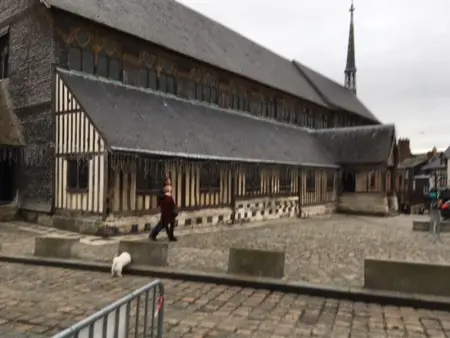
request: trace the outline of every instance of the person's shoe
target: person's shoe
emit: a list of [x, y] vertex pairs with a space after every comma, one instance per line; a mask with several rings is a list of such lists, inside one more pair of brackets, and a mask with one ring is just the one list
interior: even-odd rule
[[149, 235], [149, 239], [153, 241], [157, 241], [156, 237], [151, 235]]
[[175, 237], [173, 237], [168, 240], [170, 241], [177, 241], [179, 240]]

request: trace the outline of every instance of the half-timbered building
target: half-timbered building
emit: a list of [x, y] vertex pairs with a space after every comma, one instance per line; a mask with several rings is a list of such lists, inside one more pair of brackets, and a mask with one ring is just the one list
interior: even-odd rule
[[[173, 0], [131, 0], [124, 2], [117, 0], [48, 0], [14, 3], [10, 0], [0, 6], [0, 37], [7, 47], [7, 57], [2, 56], [3, 77], [7, 78], [1, 97], [11, 97], [9, 109], [0, 108], [0, 116], [11, 116], [23, 138], [19, 169], [15, 171], [20, 178], [16, 203], [23, 216], [41, 222], [93, 232], [105, 227], [121, 232], [147, 230], [158, 218], [157, 195], [165, 176], [172, 178], [174, 196], [180, 207], [179, 226], [193, 226], [323, 214], [336, 210], [375, 213], [385, 213], [396, 208], [389, 200], [395, 193], [396, 140], [394, 126], [381, 124], [356, 96], [356, 72], [353, 37], [353, 9], [346, 72], [346, 88], [298, 62], [285, 59], [216, 22]], [[0, 133], [8, 133], [1, 125]]]

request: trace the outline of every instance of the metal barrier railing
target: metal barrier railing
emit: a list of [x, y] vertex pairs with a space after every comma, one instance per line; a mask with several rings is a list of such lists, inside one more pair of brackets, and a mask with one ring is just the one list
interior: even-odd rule
[[[160, 280], [155, 280], [149, 284], [127, 295], [121, 299], [113, 303], [52, 337], [53, 338], [107, 338], [147, 337], [163, 338], [164, 302], [164, 286]], [[137, 302], [135, 306], [131, 306], [133, 302]], [[142, 323], [141, 320], [142, 315], [144, 317]], [[151, 302], [151, 309], [148, 308]], [[140, 298], [144, 298], [143, 303]]]

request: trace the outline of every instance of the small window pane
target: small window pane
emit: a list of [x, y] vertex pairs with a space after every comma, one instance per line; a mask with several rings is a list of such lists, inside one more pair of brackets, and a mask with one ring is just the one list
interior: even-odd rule
[[175, 78], [171, 76], [168, 76], [167, 79], [167, 92], [171, 94], [176, 94], [176, 85]]
[[212, 87], [211, 94], [211, 103], [216, 104], [218, 104], [218, 96], [217, 89], [216, 87]]
[[149, 83], [148, 87], [154, 90], [157, 90], [158, 81], [156, 71], [154, 70], [149, 70]]
[[139, 69], [139, 73], [138, 78], [139, 78], [138, 83], [139, 81], [139, 86], [144, 87], [148, 87], [148, 79], [149, 73], [148, 75], [148, 70], [144, 68], [140, 68], [142, 69]]
[[196, 94], [195, 98], [198, 100], [203, 100], [203, 85], [200, 83], [196, 83]]
[[239, 99], [238, 95], [233, 95], [233, 108], [235, 109], [239, 109]]
[[189, 93], [188, 97], [191, 99], [195, 99], [196, 97], [196, 83], [193, 81], [189, 81]]
[[158, 90], [165, 92], [167, 91], [167, 75], [163, 73], [161, 73], [159, 77], [159, 83]]
[[118, 60], [114, 59], [111, 59], [109, 63], [109, 77], [114, 80], [120, 81], [122, 78], [122, 71], [121, 64]]
[[87, 50], [83, 50], [83, 59], [82, 64], [83, 72], [89, 73], [92, 74], [94, 73], [94, 55], [92, 52], [92, 51]]
[[107, 77], [108, 75], [108, 56], [104, 53], [100, 53], [98, 56], [97, 68], [96, 70], [98, 75], [103, 77]]
[[204, 101], [206, 102], [210, 102], [211, 98], [211, 87], [209, 85], [205, 85], [207, 86], [204, 86]]
[[82, 56], [81, 49], [79, 48], [74, 47], [70, 47], [69, 50], [68, 62], [69, 68], [74, 70], [81, 71], [82, 69]]

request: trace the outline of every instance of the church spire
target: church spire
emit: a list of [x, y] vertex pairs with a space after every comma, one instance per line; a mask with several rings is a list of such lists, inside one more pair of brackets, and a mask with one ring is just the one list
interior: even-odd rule
[[354, 31], [354, 11], [355, 9], [353, 4], [353, 0], [352, 1], [350, 11], [350, 27], [348, 44], [347, 59], [345, 71], [345, 87], [351, 90], [356, 94], [356, 73], [357, 69], [356, 68], [355, 54]]

